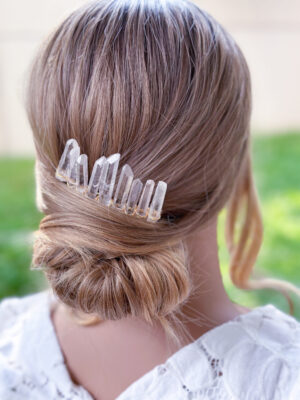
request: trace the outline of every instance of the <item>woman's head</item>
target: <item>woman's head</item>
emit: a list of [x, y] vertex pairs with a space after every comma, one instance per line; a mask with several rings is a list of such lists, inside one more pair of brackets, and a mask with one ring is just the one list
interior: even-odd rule
[[[114, 1], [94, 1], [72, 13], [54, 32], [43, 46], [34, 62], [28, 88], [27, 109], [33, 132], [37, 159], [37, 181], [39, 188], [40, 208], [46, 215], [41, 222], [34, 248], [33, 265], [42, 265], [55, 292], [61, 300], [75, 310], [107, 319], [117, 319], [129, 315], [141, 316], [150, 321], [156, 318], [165, 324], [190, 295], [193, 284], [190, 279], [188, 256], [183, 239], [195, 229], [206, 225], [230, 201], [237, 210], [236, 194], [252, 192], [252, 186], [249, 151], [249, 124], [251, 109], [250, 79], [246, 62], [239, 48], [229, 34], [209, 15], [189, 1], [134, 0]], [[168, 186], [160, 221], [153, 224], [102, 206], [94, 200], [85, 197], [55, 179], [55, 171], [66, 142], [70, 137], [77, 140], [83, 153], [88, 154], [90, 174], [95, 161], [102, 155], [121, 153], [120, 168], [127, 162], [143, 183], [148, 179], [165, 181]], [[235, 212], [228, 225], [228, 241], [232, 244], [235, 216]], [[242, 275], [231, 275], [238, 282]]]

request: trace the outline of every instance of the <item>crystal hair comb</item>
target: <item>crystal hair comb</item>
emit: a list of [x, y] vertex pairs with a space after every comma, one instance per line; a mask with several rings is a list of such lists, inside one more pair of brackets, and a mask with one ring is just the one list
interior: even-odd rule
[[80, 147], [75, 139], [69, 139], [66, 143], [65, 147], [57, 168], [55, 177], [62, 182], [66, 182], [70, 186], [75, 187], [77, 191], [108, 206], [112, 206], [128, 215], [136, 215], [146, 218], [150, 222], [155, 222], [160, 219], [162, 207], [166, 193], [167, 185], [165, 181], [159, 181], [152, 199], [151, 205], [150, 202], [155, 183], [152, 179], [147, 180], [144, 187], [140, 179], [133, 179], [134, 175], [130, 166], [126, 163], [122, 168], [118, 183], [114, 192], [115, 183], [119, 164], [120, 157], [119, 153], [112, 154], [107, 159], [104, 155], [95, 161], [90, 179], [88, 181], [88, 158], [86, 154], [80, 154]]

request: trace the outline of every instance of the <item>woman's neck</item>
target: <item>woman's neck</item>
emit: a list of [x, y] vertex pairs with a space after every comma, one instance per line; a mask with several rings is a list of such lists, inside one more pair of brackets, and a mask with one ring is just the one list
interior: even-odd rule
[[208, 330], [227, 321], [242, 313], [250, 310], [232, 302], [225, 289], [221, 273], [218, 253], [217, 232], [217, 218], [214, 218], [206, 228], [195, 232], [185, 239], [189, 255], [191, 268], [191, 279], [195, 288], [195, 291], [184, 306], [183, 311], [185, 315], [189, 315], [197, 320], [195, 324], [189, 323], [187, 328], [192, 331], [197, 335], [198, 329], [198, 324], [206, 323]]

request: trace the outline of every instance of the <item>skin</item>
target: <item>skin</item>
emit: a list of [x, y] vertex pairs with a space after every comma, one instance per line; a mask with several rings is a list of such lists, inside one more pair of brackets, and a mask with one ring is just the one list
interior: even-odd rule
[[[157, 365], [166, 361], [172, 354], [178, 350], [178, 346], [168, 344], [161, 328], [156, 324], [152, 327], [145, 322], [135, 318], [127, 318], [117, 321], [104, 321], [94, 326], [80, 326], [75, 324], [65, 310], [63, 304], [55, 303], [51, 312], [52, 321], [72, 380], [86, 389], [97, 400], [113, 400], [132, 383]], [[191, 261], [191, 271], [193, 283], [200, 286], [196, 294], [190, 298], [183, 309], [184, 315], [196, 317], [196, 322], [183, 322], [192, 338], [184, 343], [187, 344], [215, 327], [251, 310], [232, 302], [226, 292], [222, 280], [218, 255], [217, 232], [217, 217], [205, 229], [193, 232], [186, 240]], [[197, 310], [197, 314], [193, 313], [192, 310]]]

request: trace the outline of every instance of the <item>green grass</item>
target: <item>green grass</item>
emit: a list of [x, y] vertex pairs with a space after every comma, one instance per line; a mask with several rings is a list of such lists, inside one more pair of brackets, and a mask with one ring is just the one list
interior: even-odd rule
[[26, 159], [0, 158], [0, 180], [1, 184], [0, 193], [0, 298], [13, 295], [21, 295], [40, 290], [46, 286], [46, 280], [40, 271], [30, 271], [29, 267], [31, 261], [32, 247], [31, 232], [37, 230], [42, 214], [37, 211], [35, 204], [34, 159]]
[[[264, 239], [262, 248], [258, 257], [255, 269], [256, 273], [271, 277], [280, 278], [294, 283], [300, 287], [300, 178], [299, 171], [300, 149], [300, 133], [292, 133], [279, 135], [253, 136], [253, 156], [254, 176], [261, 202], [264, 225]], [[32, 232], [37, 229], [42, 216], [35, 208], [34, 159], [19, 159], [1, 158], [0, 163], [0, 298], [12, 295], [21, 295], [37, 291], [46, 287], [46, 281], [41, 271], [29, 271], [32, 251]], [[224, 209], [220, 214], [218, 230], [219, 249], [221, 268], [225, 286], [232, 300], [249, 307], [253, 307], [271, 302], [288, 313], [288, 306], [284, 297], [274, 290], [268, 289], [253, 291], [246, 291], [235, 288], [231, 283], [228, 272], [228, 255], [225, 244], [224, 235], [224, 226], [225, 214]], [[300, 320], [300, 300], [292, 293], [292, 298], [295, 302], [295, 316]]]

